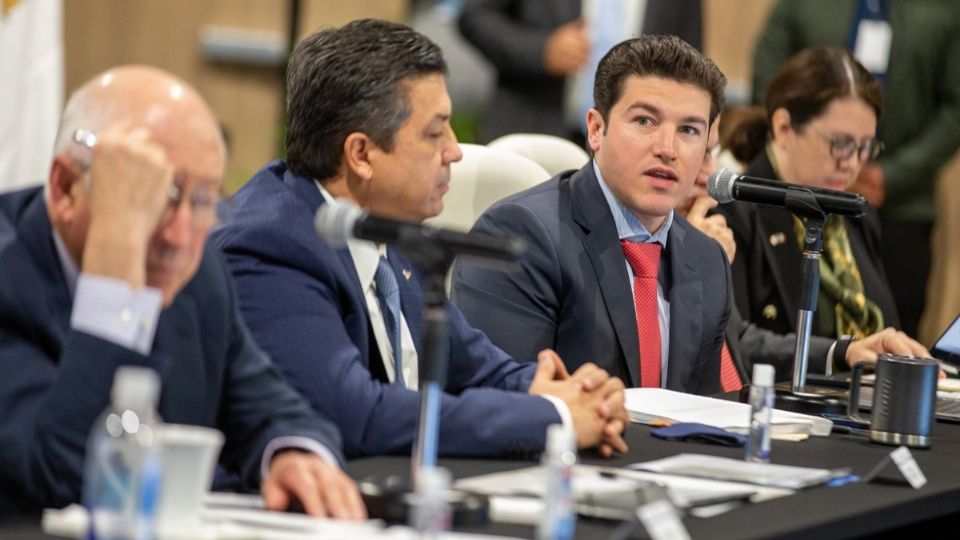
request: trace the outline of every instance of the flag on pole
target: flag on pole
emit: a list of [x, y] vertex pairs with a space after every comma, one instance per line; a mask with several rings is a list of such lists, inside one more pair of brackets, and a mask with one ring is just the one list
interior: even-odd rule
[[63, 61], [62, 0], [0, 0], [0, 192], [46, 182], [63, 100]]

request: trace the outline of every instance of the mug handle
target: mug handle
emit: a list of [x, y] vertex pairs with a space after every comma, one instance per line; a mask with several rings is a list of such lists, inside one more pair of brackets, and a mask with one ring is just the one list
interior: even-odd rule
[[862, 419], [859, 415], [859, 403], [861, 379], [866, 362], [856, 362], [851, 372], [849, 395], [847, 407], [847, 416], [858, 421], [868, 422], [868, 420]]

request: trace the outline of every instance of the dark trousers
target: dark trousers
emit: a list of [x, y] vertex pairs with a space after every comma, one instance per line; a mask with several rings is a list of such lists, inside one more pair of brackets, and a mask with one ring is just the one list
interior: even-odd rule
[[926, 288], [931, 266], [931, 241], [933, 224], [929, 222], [899, 221], [887, 217], [881, 219], [883, 231], [882, 251], [884, 265], [901, 320], [901, 330], [912, 337], [916, 337], [920, 319], [925, 305]]

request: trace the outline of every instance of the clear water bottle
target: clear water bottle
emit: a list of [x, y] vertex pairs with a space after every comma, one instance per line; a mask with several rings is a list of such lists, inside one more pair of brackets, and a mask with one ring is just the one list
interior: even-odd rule
[[542, 458], [542, 468], [545, 480], [544, 503], [544, 510], [536, 532], [536, 540], [570, 540], [574, 537], [576, 519], [575, 502], [572, 483], [574, 470], [577, 458], [574, 434], [571, 429], [559, 424], [554, 424], [548, 427], [546, 448]]
[[416, 483], [416, 504], [413, 510], [411, 525], [420, 533], [422, 538], [436, 538], [441, 532], [451, 529], [452, 520], [447, 495], [451, 482], [451, 474], [447, 469], [440, 467], [423, 467], [418, 473]]
[[765, 364], [756, 364], [753, 368], [753, 376], [749, 394], [750, 416], [750, 424], [745, 457], [746, 461], [768, 463], [770, 459], [771, 416], [774, 405], [775, 392], [773, 387], [774, 379], [774, 366]]
[[160, 384], [156, 372], [149, 368], [124, 366], [117, 369], [111, 393], [111, 404], [99, 417], [92, 428], [85, 457], [83, 491], [83, 500], [90, 517], [90, 539], [150, 539], [155, 537], [155, 522], [162, 480], [159, 442], [155, 437], [160, 419], [156, 411]]

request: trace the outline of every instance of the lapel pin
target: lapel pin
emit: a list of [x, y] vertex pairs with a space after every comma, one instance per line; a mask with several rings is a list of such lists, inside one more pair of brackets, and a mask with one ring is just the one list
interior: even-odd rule
[[777, 318], [778, 312], [777, 307], [772, 304], [768, 304], [763, 308], [762, 313], [763, 317], [769, 320], [773, 320]]
[[412, 275], [411, 271], [407, 269], [403, 269], [402, 271], [403, 277], [404, 275], [405, 280], [409, 281]]
[[786, 237], [785, 233], [781, 232], [777, 232], [770, 235], [769, 240], [771, 246], [775, 247], [782, 244], [786, 243]]

